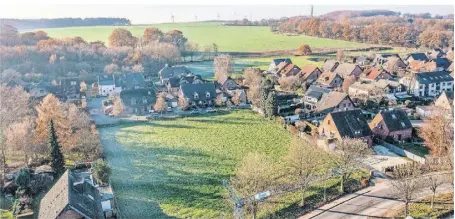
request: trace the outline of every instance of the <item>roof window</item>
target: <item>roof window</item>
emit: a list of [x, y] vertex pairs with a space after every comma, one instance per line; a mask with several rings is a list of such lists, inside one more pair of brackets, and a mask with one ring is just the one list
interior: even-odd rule
[[394, 114], [391, 115], [393, 119], [396, 119], [396, 115]]
[[401, 122], [402, 127], [405, 127], [405, 123], [403, 122]]

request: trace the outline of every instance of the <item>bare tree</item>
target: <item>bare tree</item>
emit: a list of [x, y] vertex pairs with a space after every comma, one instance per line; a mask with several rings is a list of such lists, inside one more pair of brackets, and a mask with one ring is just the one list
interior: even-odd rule
[[6, 133], [9, 126], [14, 123], [21, 121], [22, 118], [29, 114], [29, 109], [28, 104], [29, 98], [29, 94], [20, 87], [10, 88], [5, 83], [0, 86], [0, 143], [1, 155], [0, 160], [3, 171], [5, 170], [4, 167], [6, 167], [6, 155], [7, 147], [5, 143], [6, 139]]
[[373, 153], [369, 145], [360, 139], [347, 138], [343, 138], [343, 140], [339, 142], [336, 146], [336, 151], [339, 156], [333, 157], [333, 162], [337, 168], [337, 172], [341, 175], [340, 190], [343, 194], [345, 190], [344, 183], [349, 180], [351, 176], [354, 171], [358, 166], [360, 162], [360, 159], [369, 155]]
[[430, 149], [431, 151], [431, 155], [435, 157], [442, 157], [446, 156], [454, 144], [453, 139], [454, 137], [453, 116], [447, 116], [444, 112], [439, 112], [434, 106], [432, 111], [435, 115], [425, 119], [424, 124], [421, 129], [421, 135]]
[[124, 106], [120, 97], [119, 96], [115, 96], [113, 103], [113, 114], [116, 116], [122, 115], [124, 112]]
[[159, 94], [158, 93], [158, 97], [156, 102], [154, 106], [154, 110], [161, 113], [162, 114], [165, 110], [166, 112], [167, 107], [167, 103], [165, 102], [165, 98], [163, 93]]
[[233, 72], [233, 64], [231, 56], [227, 55], [218, 55], [220, 56], [216, 56], [214, 60], [215, 74], [215, 80], [219, 81], [222, 80], [223, 80], [228, 77], [231, 72]]
[[336, 60], [341, 61], [343, 60], [344, 56], [344, 51], [341, 49], [339, 49], [336, 54]]
[[189, 107], [188, 101], [185, 100], [185, 97], [184, 97], [182, 92], [179, 92], [178, 99], [178, 103], [179, 107], [180, 107], [184, 110], [188, 107]]
[[190, 56], [191, 60], [192, 63], [193, 60], [193, 56], [194, 58], [195, 53], [199, 51], [199, 44], [198, 44], [195, 42], [186, 42], [185, 45], [185, 49], [186, 53]]
[[[245, 197], [252, 197], [258, 193], [265, 191], [273, 185], [275, 181], [275, 176], [276, 171], [274, 171], [273, 164], [267, 156], [257, 153], [248, 153], [244, 158], [240, 166], [237, 170], [235, 175], [232, 179], [233, 185], [239, 193]], [[252, 209], [253, 218], [256, 219], [257, 215], [259, 200], [253, 199], [245, 203], [248, 206]]]
[[298, 138], [294, 138], [291, 143], [289, 147], [287, 155], [283, 158], [283, 162], [286, 170], [286, 175], [290, 178], [293, 183], [299, 183], [302, 197], [301, 198], [301, 206], [304, 206], [305, 202], [305, 198], [306, 192], [310, 185], [316, 178], [316, 174], [320, 167], [320, 159], [317, 158], [321, 157], [318, 151], [305, 144], [305, 142]]
[[425, 181], [428, 183], [429, 187], [432, 192], [431, 203], [430, 208], [433, 209], [436, 192], [437, 188], [438, 188], [442, 185], [449, 182], [449, 179], [447, 175], [440, 173], [441, 174], [436, 173], [434, 174], [430, 174]]
[[418, 163], [414, 162], [409, 164], [405, 164], [394, 168], [393, 174], [394, 180], [391, 180], [391, 184], [394, 190], [397, 194], [405, 203], [405, 211], [404, 213], [407, 217], [409, 210], [409, 203], [415, 198], [416, 192], [424, 186], [424, 184], [420, 178], [421, 174]]
[[24, 121], [17, 122], [10, 125], [6, 133], [6, 143], [8, 148], [21, 151], [24, 156], [24, 162], [26, 163], [28, 162], [28, 158], [32, 157], [38, 153], [41, 154], [45, 152], [42, 147], [40, 149], [40, 145], [34, 144], [33, 140], [34, 138], [34, 124], [32, 118], [26, 118], [22, 120]]

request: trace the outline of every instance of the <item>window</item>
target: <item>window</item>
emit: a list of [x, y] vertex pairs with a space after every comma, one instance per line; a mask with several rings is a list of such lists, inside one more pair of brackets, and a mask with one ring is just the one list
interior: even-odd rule
[[72, 81], [69, 83], [73, 86], [76, 85], [76, 81]]
[[330, 125], [330, 120], [329, 121], [328, 119], [327, 124]]
[[451, 82], [447, 82], [447, 86], [451, 86], [453, 84]]
[[199, 97], [198, 93], [195, 92], [193, 96], [194, 96], [194, 99], [199, 99]]
[[396, 119], [396, 115], [394, 114], [391, 115], [393, 119]]
[[401, 122], [402, 127], [404, 128], [405, 127], [405, 123], [403, 122]]
[[142, 97], [142, 100], [143, 104], [147, 104], [147, 98], [146, 97]]
[[206, 92], [206, 98], [210, 98], [210, 92]]
[[420, 85], [419, 88], [422, 89], [423, 89], [423, 85]]
[[133, 98], [131, 98], [131, 105], [136, 105], [136, 100], [133, 96]]
[[445, 82], [442, 82], [442, 86], [445, 86]]

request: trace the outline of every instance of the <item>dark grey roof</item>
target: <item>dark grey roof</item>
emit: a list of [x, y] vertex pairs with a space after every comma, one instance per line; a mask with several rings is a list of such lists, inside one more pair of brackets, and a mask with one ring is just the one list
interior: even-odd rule
[[197, 80], [200, 80], [200, 82], [205, 82], [207, 81], [203, 79], [202, 76], [195, 74], [190, 74], [186, 75], [183, 75], [179, 77], [171, 77], [168, 82], [171, 86], [173, 88], [179, 87], [181, 85], [179, 84], [188, 83], [193, 83]]
[[407, 60], [411, 57], [414, 59], [412, 60], [425, 61], [425, 62], [429, 61], [428, 57], [423, 53], [411, 53], [411, 55], [410, 53], [406, 59]]
[[331, 90], [326, 88], [319, 87], [317, 86], [311, 85], [308, 89], [306, 93], [305, 92], [305, 96], [307, 96], [315, 98], [319, 100], [321, 98], [323, 94], [327, 94], [331, 92]]
[[94, 218], [99, 219], [104, 218], [103, 210], [102, 209], [100, 195], [97, 189], [87, 181], [85, 177], [82, 177], [67, 170], [43, 198], [40, 203], [40, 208], [38, 218], [41, 219], [53, 219], [58, 217], [62, 212], [64, 210], [69, 208], [73, 210], [87, 218]]
[[114, 85], [115, 81], [114, 80], [114, 76], [112, 75], [99, 75], [98, 78], [98, 84], [101, 85]]
[[448, 72], [444, 71], [438, 71], [434, 72], [425, 72], [417, 73], [415, 74], [416, 78], [417, 81], [421, 84], [427, 84], [443, 82], [449, 81], [453, 81], [453, 79]]
[[[180, 88], [184, 96], [184, 97], [188, 98], [192, 100], [194, 99], [194, 94], [197, 93], [198, 95], [198, 100], [207, 100], [211, 99], [216, 98], [216, 91], [215, 86], [213, 82], [208, 82], [210, 83], [205, 83], [191, 84], [187, 83], [183, 84], [180, 85]], [[210, 95], [210, 97], [207, 97], [207, 91]]]
[[122, 88], [123, 89], [138, 89], [135, 87], [141, 88], [145, 88], [146, 86], [144, 75], [141, 73], [127, 73], [125, 74], [119, 75], [116, 79], [116, 85], [118, 80], [118, 82]]
[[173, 77], [179, 77], [182, 75], [191, 73], [190, 72], [190, 70], [185, 66], [165, 66], [164, 68], [160, 70], [159, 74], [161, 78], [161, 79], [165, 79]]
[[[156, 100], [156, 94], [154, 90], [145, 88], [139, 88], [141, 89], [126, 90], [122, 90], [120, 93], [120, 97], [124, 105], [131, 106], [131, 99], [134, 98], [136, 99], [136, 106], [148, 105], [153, 104]], [[147, 101], [145, 104], [143, 101], [144, 97]]]
[[448, 69], [450, 67], [451, 63], [447, 58], [437, 58], [432, 60], [435, 62], [437, 67], [441, 67], [445, 69]]
[[360, 109], [354, 110], [342, 111], [330, 113], [332, 117], [334, 123], [341, 137], [359, 138], [360, 137], [371, 136], [372, 132], [365, 118]]
[[292, 63], [291, 59], [289, 58], [281, 58], [279, 59], [273, 59], [274, 64], [277, 65], [281, 63], [282, 62]]
[[404, 111], [400, 109], [394, 109], [396, 110], [386, 111], [381, 111], [380, 113], [382, 117], [385, 124], [389, 130], [389, 131], [393, 131], [404, 130], [412, 128], [412, 125]]

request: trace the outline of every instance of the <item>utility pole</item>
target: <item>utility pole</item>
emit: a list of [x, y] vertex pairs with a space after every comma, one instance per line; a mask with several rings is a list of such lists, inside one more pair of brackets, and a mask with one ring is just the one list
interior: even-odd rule
[[217, 13], [217, 20], [220, 20], [220, 13]]
[[171, 16], [171, 20], [173, 24], [175, 22], [175, 18], [173, 13]]

